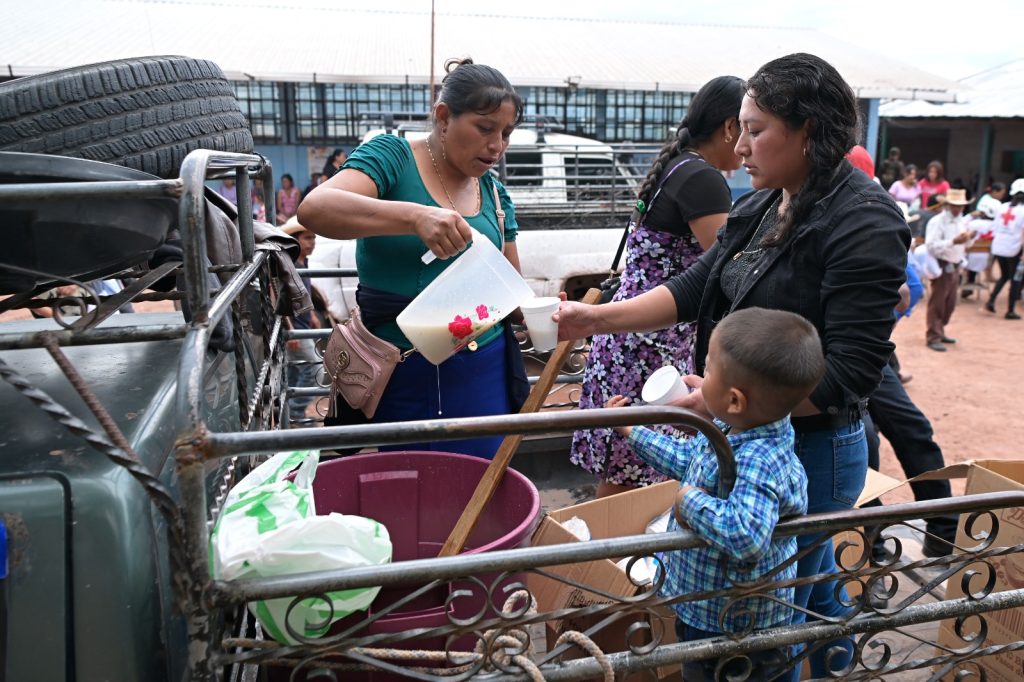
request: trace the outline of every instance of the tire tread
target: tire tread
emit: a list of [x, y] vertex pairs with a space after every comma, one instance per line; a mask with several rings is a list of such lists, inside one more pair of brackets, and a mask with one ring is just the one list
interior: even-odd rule
[[230, 83], [214, 62], [180, 57], [147, 57], [89, 65], [15, 80], [0, 85], [0, 150], [63, 155], [124, 165], [167, 178], [177, 176], [182, 159], [191, 151], [202, 148], [245, 153], [253, 151], [253, 140]]

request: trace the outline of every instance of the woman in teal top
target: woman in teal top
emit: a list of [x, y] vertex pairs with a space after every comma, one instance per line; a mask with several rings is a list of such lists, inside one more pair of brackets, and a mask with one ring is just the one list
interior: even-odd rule
[[[355, 149], [335, 176], [315, 189], [300, 205], [299, 220], [313, 232], [336, 239], [357, 239], [357, 268], [360, 282], [356, 297], [365, 324], [376, 334], [403, 349], [412, 347], [394, 322], [398, 313], [454, 260], [471, 239], [471, 226], [503, 250], [510, 262], [519, 270], [514, 207], [501, 184], [489, 172], [505, 152], [512, 131], [522, 118], [522, 101], [500, 71], [468, 61], [449, 60], [433, 115], [433, 127], [427, 138], [413, 141], [390, 135], [379, 135]], [[504, 325], [496, 325], [470, 346], [436, 367], [416, 352], [397, 366], [372, 421], [379, 422], [499, 414], [513, 411], [509, 393], [513, 383], [505, 352], [511, 349]], [[492, 457], [502, 437], [489, 438], [406, 445], [400, 449], [434, 449]], [[495, 186], [506, 215], [504, 235], [499, 231], [494, 195]], [[420, 260], [427, 248], [439, 258], [428, 265]]]

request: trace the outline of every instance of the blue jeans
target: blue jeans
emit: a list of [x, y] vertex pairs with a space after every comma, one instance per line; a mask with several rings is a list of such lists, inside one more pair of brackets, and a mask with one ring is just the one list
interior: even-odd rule
[[[436, 367], [418, 353], [414, 353], [396, 366], [372, 421], [378, 423], [509, 414], [508, 375], [505, 362], [505, 338], [501, 335], [475, 351], [463, 350]], [[437, 441], [380, 447], [379, 451], [428, 450], [465, 454], [492, 459], [504, 437], [499, 435], [452, 441]]]
[[[796, 432], [795, 448], [797, 456], [804, 465], [808, 480], [808, 513], [840, 511], [852, 508], [863, 488], [867, 469], [867, 447], [864, 424], [858, 420], [852, 424], [831, 430]], [[836, 598], [834, 581], [796, 587], [795, 600], [797, 604], [825, 617], [841, 617], [849, 610]], [[798, 562], [797, 577], [803, 577], [836, 572], [832, 542], [825, 542], [817, 547]], [[825, 653], [834, 646], [843, 646], [847, 655], [833, 658], [831, 667], [836, 671], [848, 664], [852, 658], [852, 640], [842, 639], [831, 642], [814, 653], [810, 659], [812, 673], [815, 678], [826, 678]], [[820, 535], [798, 536], [798, 547], [800, 552], [821, 540]], [[794, 612], [793, 624], [804, 623], [807, 617], [802, 612]], [[844, 589], [840, 594], [846, 598]]]
[[[745, 654], [753, 667], [747, 680], [766, 680], [786, 669], [790, 663], [790, 646]], [[682, 677], [687, 682], [711, 682], [716, 680], [715, 671], [716, 667], [722, 659], [707, 659], [696, 661], [689, 661], [682, 665]], [[686, 624], [677, 618], [674, 625], [679, 642], [690, 642], [722, 636], [722, 633], [704, 631]], [[741, 674], [745, 667], [741, 659], [726, 662], [719, 679], [726, 680], [730, 674]], [[776, 678], [776, 682], [795, 682], [799, 681], [800, 668], [797, 667]]]

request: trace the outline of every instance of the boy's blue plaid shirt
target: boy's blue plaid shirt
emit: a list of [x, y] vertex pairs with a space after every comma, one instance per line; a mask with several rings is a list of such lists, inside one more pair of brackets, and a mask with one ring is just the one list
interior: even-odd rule
[[[807, 477], [794, 451], [794, 433], [788, 417], [735, 435], [726, 434], [735, 454], [737, 473], [736, 485], [728, 499], [720, 499], [705, 491], [716, 491], [718, 482], [718, 466], [714, 450], [703, 434], [687, 439], [672, 438], [642, 427], [634, 428], [628, 441], [636, 453], [649, 464], [668, 476], [700, 489], [691, 490], [682, 498], [681, 514], [693, 531], [710, 544], [705, 547], [666, 553], [661, 557], [666, 573], [662, 595], [673, 596], [729, 588], [737, 581], [749, 582], [762, 576], [796, 554], [796, 541], [793, 537], [773, 541], [771, 537], [778, 519], [807, 512]], [[733, 605], [721, 623], [718, 619], [727, 603], [726, 597], [674, 604], [678, 617], [689, 626], [712, 632], [741, 632], [749, 626], [743, 610], [754, 616], [753, 627], [759, 629], [789, 623], [793, 610], [766, 598], [752, 598]], [[771, 581], [796, 578], [796, 562], [771, 578]], [[793, 602], [793, 587], [770, 591], [781, 601]], [[668, 530], [680, 529], [673, 515]]]

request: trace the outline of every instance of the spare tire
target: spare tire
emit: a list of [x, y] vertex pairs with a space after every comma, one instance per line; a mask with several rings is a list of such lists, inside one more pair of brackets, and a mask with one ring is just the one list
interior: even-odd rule
[[165, 178], [176, 177], [187, 153], [200, 148], [249, 154], [253, 148], [253, 140], [230, 83], [214, 62], [175, 56], [161, 56], [112, 61], [16, 79], [0, 85], [0, 150], [62, 155], [117, 164]]

